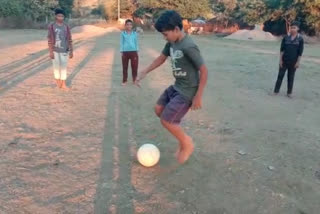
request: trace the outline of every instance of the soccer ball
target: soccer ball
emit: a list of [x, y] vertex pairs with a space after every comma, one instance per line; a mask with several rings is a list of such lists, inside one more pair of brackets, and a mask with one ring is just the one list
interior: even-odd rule
[[137, 158], [140, 164], [146, 167], [151, 167], [157, 164], [160, 158], [160, 152], [158, 148], [155, 145], [151, 144], [143, 144], [139, 149], [137, 153]]

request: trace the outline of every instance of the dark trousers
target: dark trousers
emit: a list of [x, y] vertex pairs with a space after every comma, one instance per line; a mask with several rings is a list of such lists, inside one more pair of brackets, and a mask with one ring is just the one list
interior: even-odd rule
[[138, 69], [139, 57], [137, 52], [135, 51], [131, 51], [129, 52], [123, 52], [122, 55], [123, 74], [123, 81], [124, 83], [127, 82], [128, 76], [128, 70], [129, 60], [131, 63], [132, 75], [133, 81], [135, 81], [137, 77]]
[[288, 85], [287, 94], [292, 94], [293, 87], [295, 74], [296, 70], [295, 66], [296, 62], [283, 62], [283, 66], [279, 68], [279, 71], [277, 80], [274, 91], [275, 93], [279, 93], [283, 79], [287, 70], [288, 70], [287, 77], [288, 81]]

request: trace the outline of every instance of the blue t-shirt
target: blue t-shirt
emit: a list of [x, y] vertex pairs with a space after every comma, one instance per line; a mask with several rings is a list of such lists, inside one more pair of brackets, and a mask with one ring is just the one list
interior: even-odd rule
[[133, 31], [130, 33], [126, 32], [128, 31], [124, 31], [121, 33], [120, 44], [120, 52], [138, 51], [139, 50], [138, 43], [138, 36], [137, 32]]

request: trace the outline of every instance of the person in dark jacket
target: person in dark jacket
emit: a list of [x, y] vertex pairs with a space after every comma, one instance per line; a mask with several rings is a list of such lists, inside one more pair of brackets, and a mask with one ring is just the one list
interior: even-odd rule
[[71, 33], [70, 28], [64, 21], [65, 16], [64, 11], [60, 9], [56, 9], [55, 14], [56, 18], [55, 23], [50, 24], [48, 28], [48, 42], [50, 58], [52, 59], [54, 73], [54, 77], [56, 81], [57, 87], [66, 90], [70, 89], [66, 86], [67, 72], [67, 68], [68, 58], [73, 58], [73, 54], [72, 37]]
[[279, 71], [277, 81], [275, 86], [274, 93], [276, 95], [279, 93], [283, 79], [287, 70], [288, 70], [287, 76], [288, 80], [288, 84], [287, 95], [290, 99], [292, 97], [292, 93], [296, 69], [300, 67], [300, 63], [304, 48], [304, 41], [301, 35], [298, 33], [299, 29], [299, 22], [293, 22], [290, 27], [290, 33], [283, 38], [281, 45], [280, 53]]

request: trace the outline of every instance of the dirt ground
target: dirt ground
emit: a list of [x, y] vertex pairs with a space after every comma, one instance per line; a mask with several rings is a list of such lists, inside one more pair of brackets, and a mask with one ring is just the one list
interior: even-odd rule
[[[190, 160], [180, 167], [173, 158], [177, 143], [162, 127], [153, 113], [153, 106], [161, 92], [174, 81], [168, 63], [148, 76], [140, 89], [130, 84], [125, 87], [120, 86], [122, 76], [119, 49], [119, 34], [113, 33], [91, 37], [84, 35], [75, 35], [75, 58], [70, 61], [68, 83], [73, 89], [68, 93], [54, 88], [52, 71], [46, 48], [45, 31], [0, 31], [0, 214], [93, 214], [143, 214], [318, 214], [320, 209], [320, 80], [319, 63], [320, 46], [306, 44], [306, 55], [297, 73], [293, 100], [285, 97], [285, 82], [280, 96], [270, 96], [277, 75], [279, 42], [262, 43], [230, 41], [206, 36], [194, 38], [200, 47], [209, 69], [209, 80], [204, 99], [204, 108], [197, 112], [190, 112], [183, 122], [183, 126], [196, 142], [196, 151]], [[140, 67], [144, 67], [159, 54], [165, 42], [160, 35], [148, 33], [141, 37]], [[136, 148], [145, 143], [152, 143], [158, 146], [161, 152], [160, 164], [149, 169], [139, 166], [135, 158]]]

